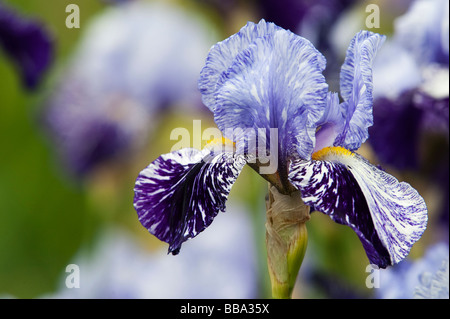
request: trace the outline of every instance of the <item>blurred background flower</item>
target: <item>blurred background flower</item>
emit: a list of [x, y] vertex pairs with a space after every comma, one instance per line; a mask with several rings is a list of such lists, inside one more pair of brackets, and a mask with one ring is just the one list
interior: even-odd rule
[[[438, 242], [448, 243], [448, 88], [448, 1], [381, 0], [376, 2], [380, 10], [380, 28], [369, 29], [366, 25], [368, 1], [184, 0], [78, 0], [80, 28], [66, 28], [66, 7], [74, 1], [60, 0], [44, 6], [41, 0], [0, 0], [0, 244], [0, 295], [18, 298], [245, 298], [270, 297], [264, 239], [266, 183], [252, 170], [244, 168], [229, 197], [228, 211], [217, 216], [217, 222], [201, 235], [205, 240], [187, 242], [179, 256], [166, 256], [166, 247], [141, 226], [133, 206], [133, 188], [137, 174], [160, 154], [168, 153], [177, 141], [170, 138], [173, 128], [186, 128], [193, 137], [193, 119], [202, 120], [202, 129], [215, 126], [211, 114], [201, 102], [197, 81], [211, 45], [235, 33], [249, 21], [257, 22], [262, 18], [309, 38], [327, 59], [326, 75], [331, 89], [335, 91], [346, 49], [352, 36], [361, 28], [387, 35], [387, 43], [377, 57], [374, 69], [374, 123], [369, 141], [362, 146], [362, 155], [391, 174], [415, 187], [427, 202], [430, 218], [427, 230], [403, 263], [381, 272], [381, 280], [428, 259], [430, 249]], [[368, 261], [362, 246], [351, 230], [336, 224], [322, 214], [312, 213], [308, 227], [309, 246], [293, 297], [302, 298], [358, 298], [437, 297], [430, 288], [445, 275], [445, 264], [426, 268], [419, 279], [406, 279], [409, 287], [421, 287], [415, 292], [396, 279], [391, 280], [391, 293], [382, 281], [379, 290], [366, 287]], [[81, 288], [67, 289], [65, 268], [71, 262], [80, 266]]]
[[380, 280], [379, 287], [376, 291], [377, 298], [390, 299], [405, 299], [418, 298], [422, 299], [437, 298], [449, 298], [449, 272], [448, 268], [449, 256], [449, 248], [447, 243], [439, 243], [429, 247], [423, 257], [416, 261], [406, 260], [401, 263], [397, 267], [383, 271], [380, 275]]
[[0, 2], [0, 47], [5, 54], [9, 57], [21, 75], [23, 85], [29, 89], [33, 89], [37, 86], [44, 75], [51, 62], [53, 53], [53, 43], [51, 36], [41, 22], [25, 16], [22, 16]]
[[84, 175], [103, 162], [133, 157], [133, 153], [144, 146], [150, 134], [156, 133], [161, 116], [172, 111], [176, 106], [189, 112], [202, 111], [202, 106], [196, 84], [199, 71], [205, 58], [205, 54], [214, 41], [213, 33], [205, 22], [203, 24], [193, 15], [167, 4], [130, 1], [119, 6], [108, 8], [85, 27], [84, 36], [67, 68], [62, 69], [57, 81], [56, 88], [51, 90], [48, 109], [44, 115], [44, 124], [49, 130], [49, 136], [53, 138], [58, 152], [69, 169], [76, 175]]
[[414, 172], [417, 178], [423, 178], [430, 187], [434, 187], [436, 209], [430, 210], [430, 217], [435, 219], [439, 229], [437, 237], [442, 235], [448, 242], [449, 202], [449, 156], [449, 31], [449, 1], [434, 0], [430, 1], [416, 0], [409, 5], [404, 13], [393, 20], [393, 33], [374, 67], [375, 100], [374, 105], [374, 124], [369, 131], [371, 135], [370, 143], [382, 165], [403, 173]]
[[44, 298], [198, 298], [256, 298], [258, 294], [258, 271], [256, 263], [256, 254], [254, 250], [253, 225], [248, 213], [237, 204], [230, 203], [227, 213], [219, 216], [217, 224], [202, 235], [202, 243], [193, 242], [186, 244], [182, 253], [176, 257], [168, 256], [165, 247], [149, 250], [131, 234], [119, 228], [105, 230], [98, 236], [94, 249], [84, 250], [71, 262], [79, 266], [81, 274], [79, 289], [73, 288], [69, 289], [64, 285], [68, 272], [62, 275], [61, 286], [57, 294], [40, 296]]

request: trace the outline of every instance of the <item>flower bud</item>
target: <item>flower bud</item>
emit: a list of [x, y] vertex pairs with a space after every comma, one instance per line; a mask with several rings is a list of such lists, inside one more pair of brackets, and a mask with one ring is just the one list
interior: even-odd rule
[[307, 234], [306, 223], [310, 218], [310, 207], [304, 204], [299, 191], [286, 195], [279, 193], [277, 189], [273, 186], [269, 186], [269, 197], [266, 203], [267, 212], [266, 233], [266, 242], [269, 272], [272, 286], [272, 294], [274, 298], [291, 298], [292, 292], [296, 281], [297, 275], [303, 260], [307, 245]]

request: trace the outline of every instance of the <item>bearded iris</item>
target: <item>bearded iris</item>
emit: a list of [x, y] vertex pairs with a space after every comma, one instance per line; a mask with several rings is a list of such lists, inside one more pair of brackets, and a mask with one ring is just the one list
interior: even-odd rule
[[[141, 222], [153, 235], [169, 244], [169, 252], [177, 255], [183, 242], [194, 237], [210, 225], [216, 215], [225, 208], [225, 202], [232, 186], [246, 163], [258, 169], [258, 163], [251, 155], [261, 156], [243, 146], [248, 129], [277, 129], [277, 172], [264, 176], [283, 195], [300, 191], [301, 200], [315, 210], [325, 213], [338, 223], [350, 226], [359, 237], [371, 263], [383, 268], [399, 262], [405, 257], [426, 228], [427, 210], [424, 200], [409, 184], [400, 182], [392, 176], [374, 166], [355, 152], [368, 137], [368, 129], [372, 124], [372, 62], [385, 37], [366, 31], [359, 32], [351, 42], [341, 72], [341, 103], [338, 93], [328, 92], [328, 86], [322, 73], [326, 65], [325, 57], [307, 40], [262, 19], [258, 24], [249, 23], [236, 34], [212, 47], [200, 76], [199, 85], [204, 104], [213, 112], [216, 124], [229, 140], [225, 140], [226, 148], [211, 144], [202, 150], [185, 149], [162, 155], [141, 172], [136, 180], [134, 206]], [[227, 132], [237, 130], [242, 132], [227, 136]]]

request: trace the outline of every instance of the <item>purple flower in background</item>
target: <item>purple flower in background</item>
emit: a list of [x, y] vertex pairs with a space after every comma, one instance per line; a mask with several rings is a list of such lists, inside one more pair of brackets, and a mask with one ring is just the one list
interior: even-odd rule
[[[293, 32], [302, 32], [302, 27], [305, 26], [315, 18], [317, 24], [319, 19], [320, 26], [330, 28], [341, 12], [350, 7], [355, 1], [353, 0], [322, 0], [318, 1], [300, 0], [260, 0], [259, 5], [261, 9], [261, 14], [268, 20], [272, 21], [276, 24], [285, 29], [291, 30]], [[319, 10], [322, 14], [319, 16]], [[321, 31], [321, 28], [316, 28]]]
[[407, 13], [395, 20], [394, 40], [413, 55], [418, 63], [422, 65], [433, 63], [443, 64], [448, 66], [449, 62], [449, 5], [448, 1], [442, 0], [414, 0]]
[[306, 38], [327, 58], [327, 67], [324, 71], [329, 87], [337, 90], [339, 87], [339, 72], [342, 62], [342, 58], [330, 42], [330, 35], [336, 23], [340, 18], [344, 14], [357, 2], [354, 0], [321, 0], [317, 1], [303, 0], [259, 0], [258, 5], [261, 17], [285, 29], [289, 30]]
[[141, 148], [149, 131], [148, 125], [151, 114], [144, 105], [126, 95], [116, 91], [99, 90], [87, 85], [89, 80], [84, 82], [69, 74], [68, 79], [59, 86], [57, 94], [52, 98], [50, 106], [46, 111], [44, 120], [52, 140], [63, 162], [71, 172], [78, 176], [82, 176], [88, 173], [98, 165], [107, 161], [122, 158], [125, 151], [129, 152]]
[[448, 137], [449, 109], [449, 1], [441, 0], [434, 0], [426, 1], [418, 0], [413, 2], [407, 13], [395, 20], [395, 28], [393, 37], [381, 51], [374, 68], [375, 97], [374, 108], [375, 125], [370, 129], [371, 137], [370, 142], [382, 162], [403, 169], [417, 168], [419, 160], [418, 143], [424, 132], [435, 132]]
[[50, 65], [53, 54], [53, 42], [50, 36], [41, 23], [20, 16], [14, 11], [0, 3], [0, 51], [3, 51], [14, 63], [21, 74], [23, 85], [29, 89], [34, 89], [38, 85], [44, 74]]
[[[273, 129], [277, 132], [276, 155], [271, 157], [278, 165], [275, 173], [260, 174], [271, 182], [285, 195], [300, 189], [303, 201], [313, 209], [329, 215], [335, 222], [349, 226], [357, 233], [371, 262], [383, 267], [397, 263], [407, 256], [413, 244], [421, 237], [427, 222], [427, 210], [424, 200], [409, 184], [399, 182], [392, 176], [372, 165], [360, 155], [353, 153], [368, 137], [367, 129], [372, 125], [372, 62], [385, 37], [363, 30], [355, 36], [350, 44], [341, 73], [341, 103], [337, 93], [328, 92], [328, 86], [322, 73], [326, 64], [325, 58], [309, 41], [262, 19], [258, 24], [249, 23], [236, 34], [212, 47], [200, 76], [199, 85], [204, 104], [213, 112], [216, 124], [226, 137], [234, 141], [225, 140], [224, 145], [210, 144], [203, 150], [185, 149], [162, 155], [141, 172], [136, 180], [134, 206], [141, 222], [153, 235], [169, 244], [169, 251], [177, 255], [183, 242], [197, 235], [210, 225], [216, 215], [225, 209], [225, 202], [232, 186], [246, 163], [259, 168], [257, 160], [270, 150], [256, 151], [247, 144], [253, 133]], [[261, 143], [263, 148], [273, 144], [272, 136]]]
[[69, 169], [77, 175], [84, 175], [99, 165], [108, 161], [129, 158], [131, 152], [141, 148], [155, 128], [158, 116], [175, 108], [196, 112], [202, 111], [201, 97], [196, 87], [198, 71], [213, 41], [209, 32], [203, 24], [193, 16], [172, 6], [156, 3], [149, 3], [138, 1], [130, 1], [119, 6], [109, 7], [86, 27], [84, 37], [64, 74], [48, 101], [49, 107], [44, 111], [45, 122], [50, 136], [56, 144], [57, 150]]
[[[381, 163], [403, 170], [414, 170], [420, 174], [427, 173], [426, 178], [437, 185], [437, 189], [442, 192], [442, 201], [438, 204], [440, 223], [436, 226], [448, 225], [449, 211], [448, 185], [449, 181], [448, 137], [449, 131], [449, 2], [444, 0], [433, 0], [427, 1], [417, 0], [412, 2], [407, 12], [394, 21], [394, 34], [380, 52], [374, 67], [374, 126], [370, 128], [370, 143]], [[448, 242], [448, 227], [443, 227], [447, 234]]]

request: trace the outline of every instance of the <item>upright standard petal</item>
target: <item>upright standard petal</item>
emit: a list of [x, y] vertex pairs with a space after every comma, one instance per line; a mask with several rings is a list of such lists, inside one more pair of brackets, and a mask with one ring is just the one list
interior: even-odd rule
[[[297, 153], [303, 158], [309, 159], [313, 149], [317, 122], [321, 117], [326, 105], [328, 87], [322, 74], [326, 62], [324, 57], [317, 51], [309, 41], [286, 30], [278, 30], [271, 34], [258, 38], [235, 57], [231, 66], [218, 82], [219, 86], [216, 95], [214, 115], [218, 127], [227, 135], [227, 130], [235, 131], [241, 129], [277, 129], [278, 147], [278, 163], [287, 163], [287, 158]], [[246, 136], [237, 134], [231, 138], [238, 141]]]
[[215, 108], [215, 95], [220, 86], [219, 81], [221, 78], [232, 64], [237, 55], [244, 50], [246, 50], [252, 42], [258, 38], [274, 32], [281, 29], [281, 28], [272, 23], [266, 23], [263, 19], [257, 24], [249, 21], [239, 32], [231, 36], [223, 41], [218, 43], [213, 46], [208, 54], [204, 68], [202, 69], [198, 85], [199, 89], [202, 94], [202, 99], [205, 105], [213, 112]]
[[142, 224], [152, 234], [162, 241], [169, 243], [169, 252], [175, 255], [180, 251], [181, 244], [190, 238], [193, 238], [209, 226], [218, 212], [225, 210], [225, 203], [232, 186], [236, 180], [246, 162], [245, 158], [232, 152], [214, 152], [206, 148], [202, 151], [194, 149], [185, 149], [162, 155], [141, 172], [136, 180], [135, 189], [134, 206]]
[[364, 141], [368, 138], [368, 128], [373, 124], [372, 111], [373, 96], [372, 69], [372, 64], [378, 50], [384, 41], [386, 37], [381, 35], [367, 31], [360, 31], [352, 40], [348, 49], [345, 61], [341, 69], [340, 81], [341, 89], [340, 87], [341, 95], [345, 102], [345, 126], [343, 131], [336, 139], [334, 146], [341, 146], [353, 151], [359, 148]]
[[366, 159], [341, 147], [332, 147], [323, 150], [314, 155], [315, 160], [309, 162], [303, 161], [296, 161], [291, 164], [289, 176], [291, 183], [301, 191], [303, 201], [314, 209], [330, 216], [335, 222], [349, 226], [356, 232], [362, 243], [370, 262], [384, 268], [397, 263], [407, 256], [414, 243], [422, 236], [427, 224], [427, 208], [423, 199], [414, 188], [404, 182], [399, 182], [392, 176], [370, 164]]

